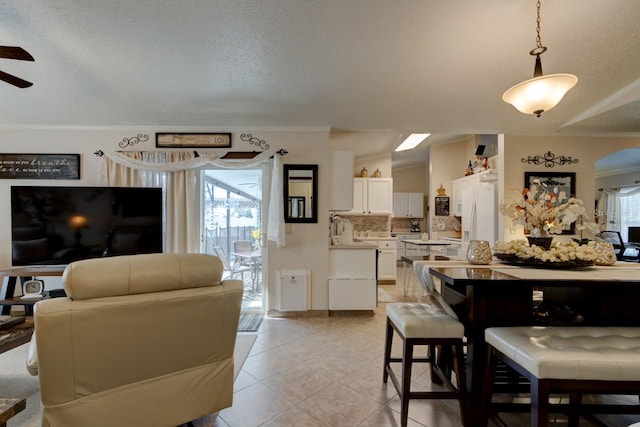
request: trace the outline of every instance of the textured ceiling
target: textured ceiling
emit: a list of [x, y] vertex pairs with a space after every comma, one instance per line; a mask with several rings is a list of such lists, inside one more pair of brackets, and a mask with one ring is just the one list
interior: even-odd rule
[[533, 59], [528, 53], [535, 45], [535, 0], [214, 0], [210, 1], [126, 0], [38, 0], [28, 1], [0, 0], [0, 45], [21, 46], [35, 56], [35, 64], [0, 59], [0, 69], [35, 83], [27, 90], [0, 83], [0, 126], [137, 126], [231, 128], [328, 127], [360, 132], [382, 131], [390, 137], [385, 147], [360, 147], [372, 155], [390, 151], [401, 132], [432, 132], [435, 141], [465, 134], [631, 134], [640, 135], [640, 55], [636, 54], [640, 35], [640, 0], [542, 0], [542, 41], [549, 49], [542, 57], [544, 73], [566, 72], [576, 74], [580, 81], [558, 106], [538, 118], [521, 114], [500, 99], [505, 89], [533, 75]]

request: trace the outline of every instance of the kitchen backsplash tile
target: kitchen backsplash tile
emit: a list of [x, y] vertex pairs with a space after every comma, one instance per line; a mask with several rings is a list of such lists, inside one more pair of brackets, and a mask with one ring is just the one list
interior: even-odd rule
[[346, 215], [342, 217], [350, 220], [353, 225], [353, 229], [357, 232], [370, 230], [374, 232], [389, 232], [391, 229], [391, 215]]

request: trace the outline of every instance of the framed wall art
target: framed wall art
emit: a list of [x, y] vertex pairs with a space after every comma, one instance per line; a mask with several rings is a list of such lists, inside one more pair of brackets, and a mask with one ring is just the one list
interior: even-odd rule
[[44, 179], [73, 180], [80, 179], [80, 154], [32, 154], [0, 153], [0, 179]]
[[[546, 185], [550, 192], [553, 192], [553, 189], [557, 187], [560, 191], [564, 191], [568, 198], [576, 196], [576, 172], [525, 172], [524, 187], [529, 189], [536, 179], [541, 184]], [[565, 230], [563, 230], [562, 234], [575, 234], [575, 224], [570, 224], [572, 225]]]
[[231, 133], [156, 133], [156, 148], [231, 148]]
[[436, 196], [435, 199], [435, 215], [438, 216], [449, 216], [450, 210], [450, 206], [449, 197], [447, 196]]

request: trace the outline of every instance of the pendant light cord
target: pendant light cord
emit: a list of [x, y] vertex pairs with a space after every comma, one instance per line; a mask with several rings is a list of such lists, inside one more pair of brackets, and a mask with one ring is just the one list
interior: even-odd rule
[[536, 6], [537, 10], [536, 29], [537, 35], [536, 40], [537, 48], [540, 48], [539, 49], [543, 47], [541, 41], [541, 24], [540, 26], [541, 20], [541, 4], [540, 0], [537, 0]]

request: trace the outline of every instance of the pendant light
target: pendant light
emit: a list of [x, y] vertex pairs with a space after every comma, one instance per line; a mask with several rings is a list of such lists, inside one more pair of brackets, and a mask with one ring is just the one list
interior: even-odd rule
[[530, 51], [530, 55], [536, 56], [533, 78], [517, 84], [506, 91], [502, 97], [503, 101], [511, 104], [517, 109], [523, 113], [528, 114], [534, 114], [539, 118], [544, 111], [547, 111], [556, 106], [568, 91], [576, 84], [578, 80], [576, 76], [571, 74], [559, 74], [543, 75], [540, 56], [548, 49], [544, 46], [542, 46], [540, 32], [540, 9], [541, 7], [540, 0], [537, 0], [537, 24], [536, 29], [537, 35], [536, 39], [537, 47]]

